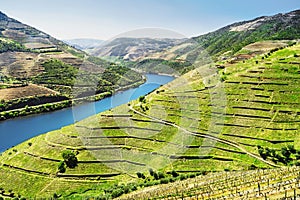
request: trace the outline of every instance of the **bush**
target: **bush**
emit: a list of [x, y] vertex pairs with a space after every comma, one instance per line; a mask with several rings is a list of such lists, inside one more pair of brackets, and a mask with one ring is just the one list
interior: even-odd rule
[[155, 180], [158, 180], [159, 178], [158, 174], [155, 172], [154, 172], [153, 176]]
[[187, 178], [185, 174], [181, 174], [180, 176], [180, 180], [183, 180]]
[[136, 173], [138, 178], [146, 179], [144, 178], [146, 178], [144, 174], [140, 172], [138, 172]]
[[196, 176], [196, 174], [191, 173], [190, 175], [189, 173], [189, 178], [195, 178]]
[[59, 196], [55, 193], [53, 195], [54, 200], [55, 198], [56, 200]]
[[124, 195], [124, 190], [120, 188], [113, 190], [111, 194], [112, 198], [116, 198], [122, 195], [123, 193]]
[[58, 165], [58, 170], [60, 173], [64, 173], [66, 170], [65, 162], [64, 161], [60, 161]]
[[153, 176], [155, 172], [154, 171], [154, 170], [150, 168], [149, 170], [149, 174], [152, 176]]
[[169, 178], [164, 178], [160, 180], [160, 184], [166, 184], [170, 182]]
[[161, 179], [165, 178], [165, 177], [164, 173], [160, 172], [158, 172], [158, 178]]
[[62, 156], [66, 165], [67, 165], [67, 167], [71, 168], [75, 168], [77, 166], [78, 160], [74, 152], [69, 150], [65, 150], [62, 154]]
[[174, 169], [171, 173], [173, 177], [178, 177], [179, 175]]
[[142, 177], [142, 173], [141, 172], [137, 172], [136, 174], [138, 178], [141, 178]]

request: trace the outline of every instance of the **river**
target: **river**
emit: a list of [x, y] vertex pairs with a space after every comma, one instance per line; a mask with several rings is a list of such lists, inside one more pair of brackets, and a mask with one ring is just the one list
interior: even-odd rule
[[143, 84], [137, 88], [133, 88], [123, 91], [118, 92], [110, 97], [105, 98], [99, 101], [84, 104], [74, 107], [67, 108], [62, 110], [46, 113], [18, 118], [8, 120], [0, 122], [0, 153], [27, 140], [36, 136], [53, 130], [60, 129], [61, 127], [69, 125], [88, 117], [93, 115], [99, 113], [126, 103], [139, 97], [145, 95], [154, 90], [160, 86], [172, 81], [174, 77], [162, 75], [150, 74], [146, 74], [147, 81]]

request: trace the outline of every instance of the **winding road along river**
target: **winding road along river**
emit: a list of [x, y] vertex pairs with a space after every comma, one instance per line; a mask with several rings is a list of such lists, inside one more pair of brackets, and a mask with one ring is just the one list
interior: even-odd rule
[[54, 130], [59, 129], [64, 126], [68, 125], [81, 120], [85, 118], [104, 111], [126, 103], [139, 97], [145, 95], [154, 90], [160, 86], [172, 81], [174, 77], [162, 75], [146, 74], [147, 80], [145, 83], [138, 87], [119, 92], [110, 97], [103, 99], [99, 101], [85, 104], [75, 107], [67, 108], [62, 110], [46, 113], [13, 119], [0, 122], [0, 153], [11, 147], [21, 143], [31, 138], [44, 133]]

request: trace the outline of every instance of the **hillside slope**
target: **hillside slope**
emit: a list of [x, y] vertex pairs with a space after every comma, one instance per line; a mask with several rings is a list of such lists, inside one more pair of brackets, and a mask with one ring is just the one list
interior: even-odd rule
[[52, 109], [58, 109], [70, 105], [69, 99], [73, 98], [102, 94], [102, 96], [108, 95], [115, 91], [125, 87], [136, 86], [140, 84], [144, 81], [141, 75], [129, 69], [88, 55], [82, 51], [74, 48], [61, 41], [54, 38], [49, 35], [9, 17], [0, 12], [0, 90], [1, 94], [0, 105], [0, 119], [5, 119], [31, 113], [43, 112], [47, 110], [42, 107], [31, 111], [21, 110], [11, 113], [11, 110], [23, 108], [27, 105], [31, 106], [62, 101], [66, 101], [59, 106]]
[[225, 172], [213, 173], [206, 175], [197, 176], [197, 177], [164, 185], [160, 185], [142, 189], [142, 190], [125, 195], [117, 199], [169, 199], [167, 198], [176, 199], [258, 199], [262, 200], [269, 199], [297, 199], [300, 197], [299, 180], [299, 175], [300, 171], [299, 167], [295, 167], [291, 168], [272, 169], [264, 170], [257, 170], [233, 172]]
[[[290, 40], [290, 42], [284, 41], [288, 43], [292, 43], [292, 40], [300, 40], [300, 10], [296, 10], [291, 12], [283, 14], [279, 14], [272, 16], [264, 16], [251, 20], [232, 24], [224, 27], [212, 32], [186, 40], [179, 44], [169, 48], [163, 51], [145, 55], [138, 60], [144, 62], [143, 60], [147, 60], [148, 64], [152, 59], [155, 64], [159, 59], [162, 63], [164, 60], [175, 61], [179, 63], [179, 67], [173, 64], [167, 65], [180, 73], [184, 73], [188, 71], [181, 69], [196, 63], [205, 64], [213, 62], [211, 61], [229, 60], [233, 57], [244, 47], [249, 44], [256, 42], [268, 40]], [[137, 69], [148, 70], [148, 65], [144, 65], [142, 64], [136, 65]], [[159, 69], [154, 69], [150, 67], [150, 70], [159, 72]], [[256, 55], [262, 53], [256, 51]]]
[[[0, 158], [1, 162], [0, 173], [0, 187], [5, 195], [14, 196], [18, 194], [27, 197], [50, 197], [54, 195], [71, 198], [95, 197], [100, 195], [104, 198], [117, 197], [125, 193], [148, 186], [186, 178], [186, 173], [191, 177], [213, 171], [231, 171], [242, 170], [261, 168], [274, 168], [288, 166], [299, 165], [300, 149], [299, 133], [300, 109], [299, 95], [300, 67], [300, 43], [286, 48], [255, 57], [246, 61], [233, 64], [228, 64], [222, 69], [215, 69], [213, 65], [203, 66], [180, 77], [145, 97], [141, 97], [137, 100], [63, 128], [34, 138], [7, 151]], [[66, 150], [77, 158], [77, 166], [62, 168], [63, 155]], [[34, 182], [34, 188], [30, 187]]]
[[170, 39], [164, 38], [166, 39], [154, 38], [156, 39], [148, 38], [127, 38], [123, 37], [121, 38], [117, 38], [97, 48], [88, 51], [93, 55], [100, 57], [116, 57], [122, 59], [134, 61], [151, 53], [158, 52], [174, 46], [184, 40], [177, 39]]

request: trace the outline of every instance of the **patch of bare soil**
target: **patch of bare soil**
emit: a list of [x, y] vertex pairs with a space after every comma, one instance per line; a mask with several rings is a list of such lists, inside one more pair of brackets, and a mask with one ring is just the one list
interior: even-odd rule
[[0, 99], [6, 100], [10, 100], [14, 99], [27, 97], [39, 95], [44, 95], [57, 94], [57, 92], [39, 85], [31, 84], [32, 85], [18, 87], [12, 88], [0, 89]]

